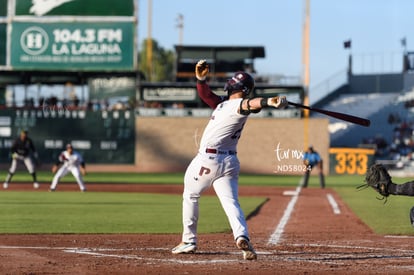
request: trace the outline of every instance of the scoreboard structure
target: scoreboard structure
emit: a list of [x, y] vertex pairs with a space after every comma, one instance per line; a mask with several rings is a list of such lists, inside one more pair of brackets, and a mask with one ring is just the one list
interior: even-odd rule
[[135, 96], [138, 71], [137, 58], [137, 23], [136, 4], [133, 0], [0, 0], [0, 149], [0, 164], [9, 162], [9, 147], [22, 129], [28, 130], [44, 163], [55, 162], [59, 152], [65, 148], [65, 144], [70, 142], [81, 152], [88, 163], [111, 164], [133, 164], [135, 160], [135, 118], [133, 110], [104, 110], [74, 109], [64, 106], [57, 107], [48, 105], [13, 108], [5, 108], [6, 90], [13, 90], [14, 86], [27, 87], [35, 85], [76, 85], [89, 88], [90, 94], [96, 98], [111, 95]]
[[0, 163], [8, 163], [10, 158], [10, 148], [13, 141], [21, 130], [28, 130], [42, 162], [47, 163], [54, 163], [67, 143], [71, 143], [75, 149], [81, 153], [88, 164], [133, 164], [135, 160], [135, 119], [133, 110], [123, 110], [101, 111], [39, 109], [35, 110], [19, 109], [11, 110], [0, 110]]

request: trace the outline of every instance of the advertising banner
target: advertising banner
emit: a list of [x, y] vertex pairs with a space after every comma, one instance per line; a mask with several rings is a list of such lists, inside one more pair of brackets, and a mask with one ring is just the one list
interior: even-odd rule
[[88, 86], [89, 87], [90, 99], [101, 100], [109, 98], [118, 97], [134, 97], [136, 93], [136, 86], [137, 86], [135, 78], [127, 77], [111, 77], [109, 78], [93, 78], [89, 79]]
[[100, 71], [113, 70], [126, 71], [134, 69], [134, 22], [81, 22], [43, 23], [15, 22], [12, 24], [11, 43], [11, 66], [15, 69], [28, 69], [41, 70]]
[[143, 89], [143, 99], [147, 101], [195, 101], [197, 97], [196, 89], [192, 88], [183, 88], [165, 87], [161, 88], [153, 87], [148, 87]]

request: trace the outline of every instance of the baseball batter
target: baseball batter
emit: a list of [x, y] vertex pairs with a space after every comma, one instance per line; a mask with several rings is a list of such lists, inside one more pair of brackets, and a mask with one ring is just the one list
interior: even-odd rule
[[33, 158], [37, 159], [38, 157], [35, 147], [32, 140], [28, 135], [28, 130], [24, 130], [20, 132], [19, 138], [15, 139], [11, 147], [12, 162], [5, 180], [3, 184], [3, 188], [6, 189], [9, 187], [9, 184], [17, 168], [18, 162], [23, 162], [25, 165], [28, 171], [31, 175], [33, 180], [33, 185], [35, 189], [39, 188], [39, 183], [38, 185], [37, 178], [35, 168], [35, 164]]
[[50, 191], [55, 191], [60, 179], [68, 173], [71, 172], [78, 184], [81, 191], [85, 193], [86, 189], [82, 176], [86, 174], [85, 163], [82, 156], [78, 152], [73, 150], [72, 144], [66, 144], [66, 150], [61, 153], [58, 158], [58, 162], [52, 167], [52, 172], [55, 173], [52, 183], [50, 187]]
[[229, 97], [221, 97], [213, 93], [206, 82], [208, 67], [205, 60], [201, 60], [196, 64], [195, 71], [197, 82], [197, 90], [200, 98], [214, 110], [208, 124], [205, 129], [201, 140], [198, 153], [187, 168], [184, 178], [184, 187], [182, 208], [183, 227], [182, 242], [171, 250], [173, 254], [188, 253], [194, 253], [197, 248], [197, 227], [199, 215], [199, 199], [203, 191], [212, 186], [217, 195], [229, 221], [237, 247], [242, 250], [244, 260], [257, 260], [257, 255], [251, 243], [245, 218], [240, 206], [238, 196], [238, 182], [240, 166], [237, 156], [237, 144], [249, 114], [258, 112], [265, 107], [283, 108], [287, 106], [287, 101], [285, 97], [262, 98], [248, 98], [249, 93], [254, 89], [255, 82], [250, 74], [243, 72], [236, 72], [233, 77], [226, 82], [224, 89]]

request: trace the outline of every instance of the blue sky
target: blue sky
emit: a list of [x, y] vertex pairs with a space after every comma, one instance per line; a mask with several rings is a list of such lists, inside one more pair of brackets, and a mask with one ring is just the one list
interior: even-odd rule
[[[262, 74], [280, 74], [288, 76], [302, 76], [302, 40], [304, 17], [304, 0], [210, 0], [206, 1], [186, 0], [152, 0], [152, 9], [151, 36], [164, 48], [174, 50], [174, 45], [179, 44], [179, 30], [176, 26], [178, 15], [182, 14], [184, 18], [183, 45], [208, 45], [265, 46], [266, 57], [255, 61], [256, 70]], [[313, 90], [317, 91], [319, 86], [325, 86], [327, 79], [331, 82], [346, 70], [349, 53], [354, 57], [354, 71], [363, 73], [396, 71], [400, 70], [403, 48], [400, 40], [405, 37], [408, 52], [414, 40], [414, 0], [310, 0], [310, 98], [319, 96], [311, 94]], [[140, 44], [148, 35], [148, 0], [137, 0], [138, 14], [138, 40]], [[344, 49], [343, 42], [350, 39], [352, 43], [351, 49]]]

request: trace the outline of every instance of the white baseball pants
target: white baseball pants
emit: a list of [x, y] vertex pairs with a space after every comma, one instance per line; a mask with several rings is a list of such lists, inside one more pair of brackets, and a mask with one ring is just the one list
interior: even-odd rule
[[31, 157], [29, 156], [27, 156], [25, 157], [20, 155], [15, 158], [12, 159], [12, 161], [9, 171], [12, 174], [14, 174], [16, 170], [18, 162], [20, 161], [24, 162], [25, 165], [29, 173], [32, 174], [35, 172], [35, 166], [33, 162]]
[[183, 207], [182, 211], [183, 219], [183, 227], [182, 242], [188, 242], [197, 243], [197, 227], [199, 215], [199, 200], [201, 193], [212, 185], [226, 214], [233, 233], [234, 239], [240, 236], [244, 236], [249, 237], [246, 221], [238, 200], [238, 181], [240, 165], [236, 155], [199, 154], [191, 162], [186, 171], [184, 178]]
[[82, 191], [86, 190], [86, 188], [84, 184], [82, 175], [79, 167], [76, 166], [72, 167], [61, 166], [57, 172], [56, 173], [52, 181], [50, 188], [55, 190], [59, 182], [60, 178], [64, 177], [68, 172], [71, 172], [74, 177], [75, 178], [80, 189]]

